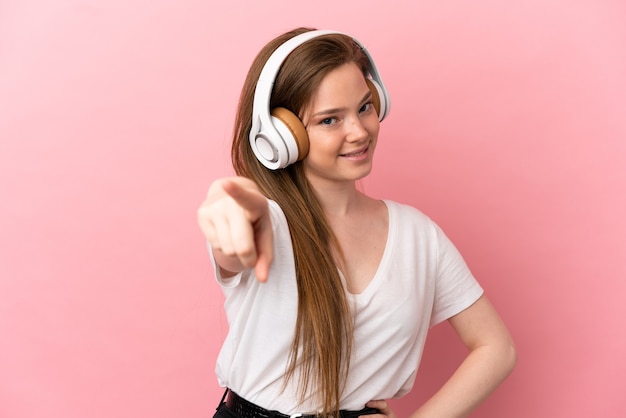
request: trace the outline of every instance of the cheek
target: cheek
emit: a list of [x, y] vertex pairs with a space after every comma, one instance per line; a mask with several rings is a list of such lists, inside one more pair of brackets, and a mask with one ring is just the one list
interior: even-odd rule
[[318, 136], [316, 137], [309, 137], [309, 151], [307, 155], [303, 161], [303, 166], [308, 167], [317, 166], [321, 164], [327, 159], [329, 154], [331, 151], [328, 146], [328, 142]]
[[378, 136], [380, 128], [380, 123], [376, 114], [372, 118], [368, 119], [367, 125], [367, 129], [370, 134], [371, 135], [373, 140], [376, 140]]
[[313, 155], [316, 158], [320, 158], [330, 153], [335, 153], [341, 145], [341, 133], [328, 131], [326, 132], [315, 132], [309, 134], [309, 156]]

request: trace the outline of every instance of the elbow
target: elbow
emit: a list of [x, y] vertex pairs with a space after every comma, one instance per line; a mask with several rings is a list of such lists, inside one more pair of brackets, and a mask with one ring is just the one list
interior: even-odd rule
[[518, 355], [517, 350], [513, 341], [510, 339], [503, 347], [501, 352], [502, 354], [502, 366], [504, 377], [506, 377], [510, 375], [516, 367], [518, 359]]

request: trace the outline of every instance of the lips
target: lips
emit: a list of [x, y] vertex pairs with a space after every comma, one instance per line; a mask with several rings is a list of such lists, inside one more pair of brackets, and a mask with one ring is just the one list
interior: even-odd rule
[[367, 146], [357, 150], [349, 153], [339, 154], [343, 157], [357, 157], [362, 155], [367, 151], [369, 147]]

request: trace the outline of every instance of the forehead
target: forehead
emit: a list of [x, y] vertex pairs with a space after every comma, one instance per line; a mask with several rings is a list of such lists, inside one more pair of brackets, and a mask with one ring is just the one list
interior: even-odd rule
[[322, 80], [315, 91], [311, 99], [309, 108], [314, 112], [322, 108], [329, 107], [333, 108], [338, 107], [345, 107], [356, 104], [357, 106], [369, 90], [365, 78], [359, 67], [354, 63], [347, 63], [329, 72]]

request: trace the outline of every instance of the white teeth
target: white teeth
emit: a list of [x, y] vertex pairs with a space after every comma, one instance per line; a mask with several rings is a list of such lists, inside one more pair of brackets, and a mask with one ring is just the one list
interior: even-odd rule
[[355, 152], [356, 153], [342, 154], [347, 157], [352, 157], [359, 156], [365, 153], [366, 150], [361, 150], [363, 151]]

